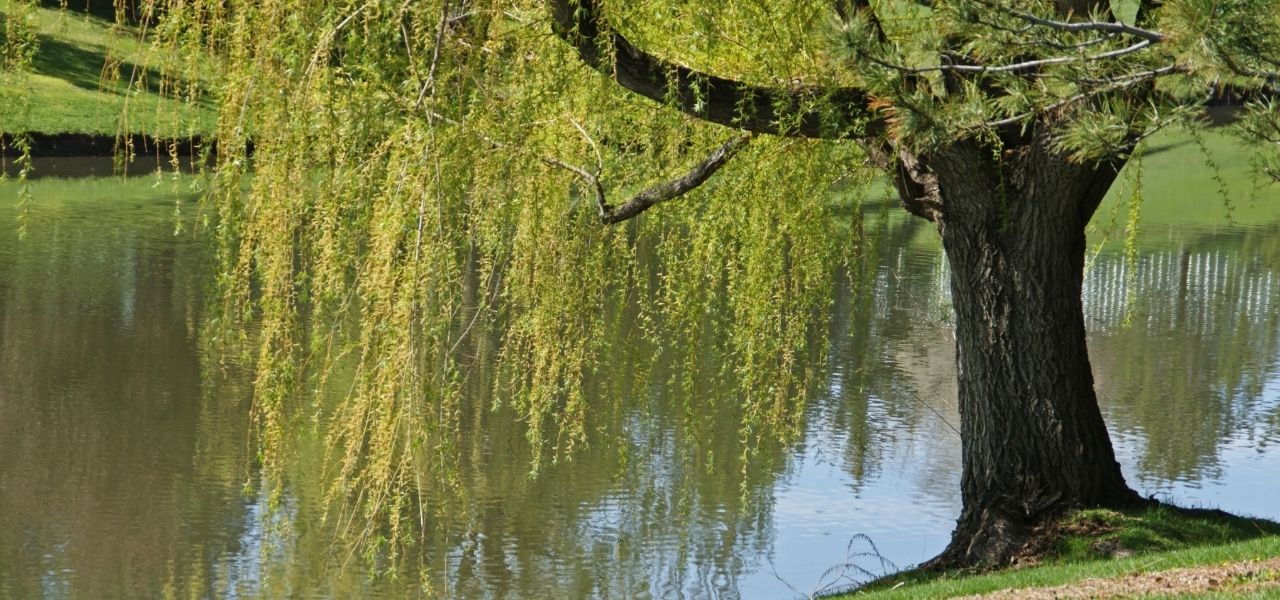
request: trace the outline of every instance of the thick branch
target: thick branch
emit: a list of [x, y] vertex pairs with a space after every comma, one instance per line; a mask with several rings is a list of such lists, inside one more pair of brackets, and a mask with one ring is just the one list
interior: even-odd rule
[[702, 73], [663, 60], [638, 48], [620, 34], [612, 31], [603, 23], [595, 0], [549, 0], [554, 33], [573, 46], [585, 64], [610, 77], [625, 88], [655, 101], [672, 106], [699, 119], [759, 133], [816, 138], [853, 138], [879, 135], [885, 128], [885, 121], [870, 108], [871, 99], [863, 90], [848, 87], [828, 88], [814, 86], [764, 87]]

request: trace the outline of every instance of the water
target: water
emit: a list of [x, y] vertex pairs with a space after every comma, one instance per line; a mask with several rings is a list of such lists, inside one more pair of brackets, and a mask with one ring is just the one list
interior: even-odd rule
[[[16, 239], [13, 183], [0, 184], [0, 598], [415, 596], [414, 577], [370, 584], [358, 567], [336, 576], [323, 567], [339, 561], [306, 515], [313, 496], [300, 483], [284, 509], [298, 518], [284, 534], [274, 530], [252, 461], [247, 375], [207, 350], [200, 337], [210, 270], [208, 247], [193, 231], [200, 216], [186, 181], [145, 177], [124, 181], [108, 178], [36, 180], [26, 239]], [[469, 417], [464, 482], [470, 493], [465, 509], [437, 524], [427, 550], [428, 578], [442, 595], [472, 598], [786, 598], [837, 581], [825, 570], [846, 560], [877, 573], [883, 565], [865, 554], [871, 547], [900, 567], [924, 560], [942, 549], [958, 511], [959, 448], [946, 266], [930, 226], [891, 213], [874, 228], [879, 243], [873, 294], [855, 296], [838, 279], [824, 383], [808, 402], [803, 439], [774, 453], [772, 462], [712, 472], [688, 461], [667, 388], [653, 381], [614, 385], [622, 416], [602, 442], [530, 479], [527, 444], [507, 414], [478, 409]], [[1180, 503], [1280, 519], [1274, 497], [1280, 461], [1280, 197], [1269, 191], [1234, 208], [1230, 218], [1205, 182], [1151, 181], [1137, 261], [1126, 260], [1116, 232], [1092, 261], [1085, 284], [1090, 346], [1102, 406], [1127, 477], [1140, 491]], [[703, 434], [716, 453], [734, 453], [738, 432], [729, 425]], [[1104, 205], [1091, 240], [1101, 239], [1116, 210]], [[1176, 167], [1181, 154], [1149, 158]]]
[[240, 490], [246, 443], [243, 387], [215, 384], [202, 389], [202, 377], [223, 378], [203, 366], [195, 342], [203, 311], [202, 289], [207, 272], [203, 246], [187, 235], [174, 235], [177, 196], [147, 180], [41, 180], [33, 185], [38, 202], [30, 208], [28, 238], [16, 240], [12, 184], [0, 188], [0, 415], [0, 598], [123, 597], [158, 594], [163, 589], [214, 575], [247, 526], [246, 504]]

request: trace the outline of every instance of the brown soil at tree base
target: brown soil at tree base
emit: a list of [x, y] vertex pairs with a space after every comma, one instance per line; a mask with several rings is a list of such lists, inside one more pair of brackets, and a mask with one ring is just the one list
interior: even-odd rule
[[1111, 599], [1216, 592], [1251, 593], [1274, 590], [1280, 598], [1280, 557], [1270, 559], [1249, 561], [1210, 566], [1192, 567], [1111, 578], [1093, 578], [1053, 587], [1008, 589], [984, 594], [965, 596], [961, 600], [1019, 599], [1024, 600]]
[[[1040, 563], [1042, 558], [1052, 555], [1059, 540], [1065, 536], [1094, 536], [1107, 533], [1110, 526], [1105, 523], [1070, 522], [1063, 519], [1073, 511], [1069, 508], [1046, 509], [1040, 517], [1027, 520], [996, 511], [974, 511], [977, 515], [963, 514], [948, 546], [940, 555], [922, 565], [919, 570], [926, 572], [943, 572], [961, 570], [984, 570], [1031, 566]], [[1143, 498], [1126, 486], [1114, 494], [1114, 501], [1106, 503], [1094, 503], [1095, 507], [1105, 507], [1119, 511], [1160, 506], [1158, 502]], [[1102, 554], [1120, 556], [1102, 548]], [[1176, 510], [1186, 510], [1175, 507], [1169, 507]]]
[[[1099, 519], [1085, 519], [1074, 521], [1056, 520], [1033, 529], [1029, 538], [1022, 548], [1010, 561], [1010, 567], [1028, 567], [1040, 564], [1045, 558], [1053, 555], [1060, 540], [1065, 537], [1099, 538], [1122, 529], [1122, 527]], [[1101, 555], [1110, 558], [1122, 558], [1132, 555], [1132, 551], [1117, 544], [1111, 540], [1100, 540], [1091, 547]]]

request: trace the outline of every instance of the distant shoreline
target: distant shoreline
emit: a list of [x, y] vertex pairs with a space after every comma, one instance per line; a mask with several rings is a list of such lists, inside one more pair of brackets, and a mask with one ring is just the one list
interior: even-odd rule
[[[168, 145], [174, 140], [136, 132], [120, 138], [115, 135], [84, 133], [33, 133], [29, 134], [31, 138], [31, 156], [35, 158], [62, 158], [115, 157], [118, 145], [127, 139], [133, 146], [132, 153], [139, 158], [145, 155], [168, 156]], [[216, 142], [204, 135], [177, 139], [180, 157], [189, 158], [195, 157], [203, 145]], [[13, 144], [14, 134], [4, 133], [0, 135], [0, 141], [3, 145], [0, 155], [7, 163], [19, 155]]]

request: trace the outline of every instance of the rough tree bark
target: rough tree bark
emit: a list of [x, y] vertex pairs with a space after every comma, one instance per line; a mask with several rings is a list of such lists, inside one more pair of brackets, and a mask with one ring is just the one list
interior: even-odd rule
[[1026, 144], [1004, 152], [999, 165], [994, 152], [971, 139], [929, 157], [942, 207], [938, 222], [952, 275], [952, 296], [956, 317], [956, 344], [962, 441], [962, 513], [948, 549], [932, 562], [936, 566], [1005, 565], [1020, 552], [1036, 526], [1077, 507], [1133, 505], [1141, 500], [1124, 482], [1097, 402], [1086, 344], [1081, 295], [1085, 248], [1085, 227], [1123, 163], [1078, 164], [1055, 152], [1046, 136], [1033, 136]]

